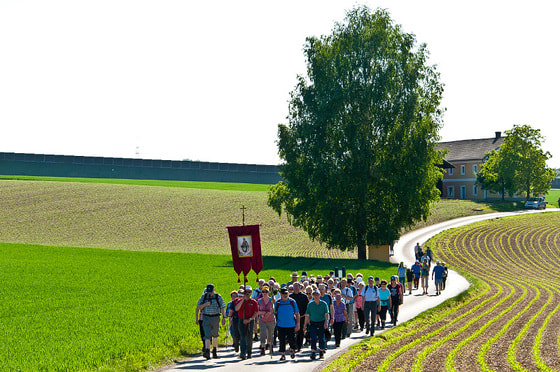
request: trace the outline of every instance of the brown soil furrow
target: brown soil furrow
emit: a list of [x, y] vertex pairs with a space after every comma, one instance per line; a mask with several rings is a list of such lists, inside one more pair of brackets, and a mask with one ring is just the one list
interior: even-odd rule
[[[389, 355], [412, 342], [417, 338], [435, 331], [447, 325], [447, 324], [469, 312], [473, 308], [479, 305], [489, 298], [490, 298], [494, 295], [496, 290], [491, 290], [489, 293], [476, 300], [472, 301], [472, 303], [459, 309], [448, 316], [425, 328], [419, 333], [413, 336], [404, 339], [394, 344], [375, 353], [375, 358], [370, 358], [358, 367], [359, 371], [363, 368], [376, 370], [379, 366]], [[406, 351], [405, 355], [410, 358], [410, 351]], [[438, 340], [431, 339], [430, 343]], [[438, 337], [443, 337], [440, 334]], [[445, 330], [441, 332], [444, 334]], [[485, 304], [481, 307], [484, 308]]]

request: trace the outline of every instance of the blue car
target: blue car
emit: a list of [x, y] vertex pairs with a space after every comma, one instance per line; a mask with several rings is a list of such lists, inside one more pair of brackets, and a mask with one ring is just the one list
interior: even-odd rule
[[525, 204], [525, 209], [546, 209], [546, 206], [547, 202], [546, 202], [544, 197], [530, 197]]

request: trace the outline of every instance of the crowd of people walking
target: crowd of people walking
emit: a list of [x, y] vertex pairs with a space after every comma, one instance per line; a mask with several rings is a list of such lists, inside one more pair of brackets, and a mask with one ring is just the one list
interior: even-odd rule
[[267, 281], [262, 278], [256, 288], [246, 285], [230, 293], [230, 300], [227, 304], [215, 290], [214, 285], [208, 284], [197, 304], [196, 320], [199, 325], [203, 344], [203, 356], [207, 359], [218, 358], [217, 350], [220, 320], [223, 325], [228, 320], [234, 349], [242, 360], [253, 358], [253, 342], [260, 342], [258, 355], [274, 354], [276, 346], [281, 360], [286, 360], [287, 352], [292, 359], [305, 347], [311, 348], [311, 359], [324, 358], [328, 342], [334, 342], [334, 348], [339, 347], [342, 340], [355, 332], [363, 332], [367, 335], [374, 335], [376, 330], [384, 329], [389, 323], [393, 326], [397, 325], [399, 310], [407, 291], [409, 295], [419, 288], [420, 280], [424, 294], [428, 294], [430, 267], [438, 296], [445, 287], [447, 269], [444, 263], [438, 261], [432, 266], [432, 253], [428, 246], [424, 252], [418, 243], [414, 248], [416, 261], [409, 269], [401, 261], [396, 273], [389, 281], [372, 276], [365, 277], [359, 272], [355, 277], [350, 272], [343, 278], [336, 277], [334, 271], [326, 275], [309, 275], [304, 270], [301, 276], [296, 272], [292, 273], [291, 280], [283, 284], [272, 277]]

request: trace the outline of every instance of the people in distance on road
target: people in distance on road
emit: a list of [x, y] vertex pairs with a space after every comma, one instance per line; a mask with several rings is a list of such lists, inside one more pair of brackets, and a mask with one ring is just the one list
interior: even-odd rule
[[415, 259], [419, 261], [420, 261], [420, 260], [424, 253], [421, 247], [420, 247], [415, 256]]
[[443, 277], [445, 270], [445, 268], [441, 265], [440, 261], [437, 261], [436, 264], [433, 269], [432, 274], [432, 279], [433, 281], [435, 276], [435, 280], [436, 294], [437, 295], [441, 294], [441, 291], [443, 287]]
[[217, 351], [219, 331], [220, 315], [222, 315], [222, 325], [225, 325], [226, 319], [225, 309], [227, 308], [222, 296], [215, 292], [215, 288], [213, 284], [207, 284], [206, 291], [200, 298], [197, 304], [196, 315], [197, 325], [199, 322], [199, 313], [202, 313], [202, 322], [205, 338], [205, 349], [203, 354], [206, 359], [210, 359], [210, 347], [212, 344], [212, 354], [213, 358], [218, 358]]
[[423, 290], [423, 294], [428, 294], [429, 280], [430, 264], [429, 266], [428, 260], [425, 260], [421, 265], [421, 281]]
[[319, 344], [319, 358], [322, 358], [326, 350], [325, 330], [329, 327], [329, 317], [330, 311], [328, 305], [324, 301], [320, 299], [321, 296], [319, 291], [314, 290], [312, 295], [314, 299], [307, 305], [305, 324], [306, 329], [309, 329], [311, 340], [311, 358], [313, 361], [316, 357], [317, 349], [317, 341]]
[[415, 263], [415, 264], [412, 265], [411, 269], [414, 275], [414, 288], [412, 289], [417, 290], [419, 287], [419, 281], [421, 276], [422, 268], [419, 261], [417, 259]]
[[421, 249], [421, 247], [419, 243], [418, 241], [414, 248], [414, 254], [416, 259], [418, 257], [418, 253]]
[[365, 285], [362, 280], [362, 282], [358, 283], [358, 293], [356, 297], [355, 304], [355, 305], [357, 316], [358, 321], [357, 322], [359, 326], [360, 331], [363, 331], [365, 322], [364, 309], [364, 298], [362, 295], [363, 290], [365, 286]]
[[433, 262], [433, 253], [430, 247], [431, 246], [427, 246], [425, 254], [429, 257], [430, 263]]
[[[299, 311], [300, 315], [300, 327], [296, 335], [296, 343], [297, 345], [296, 352], [299, 352], [303, 346], [305, 333], [304, 329], [305, 315], [309, 301], [307, 296], [303, 291], [302, 293], [303, 285], [297, 281], [293, 286], [294, 290], [290, 297], [295, 300], [298, 306]], [[310, 293], [311, 295], [311, 288]]]
[[275, 310], [279, 342], [279, 350], [281, 354], [280, 360], [285, 360], [286, 344], [287, 342], [290, 346], [289, 350], [291, 358], [295, 359], [295, 351], [297, 347], [295, 333], [299, 331], [300, 323], [300, 313], [296, 301], [289, 297], [289, 292], [287, 288], [283, 288], [280, 290], [281, 296], [280, 300], [275, 302]]
[[238, 311], [239, 319], [240, 345], [240, 358], [244, 360], [252, 357], [252, 346], [253, 342], [252, 338], [255, 319], [257, 318], [259, 306], [257, 301], [252, 297], [253, 291], [251, 286], [245, 286], [244, 297], [236, 305], [235, 310]]
[[409, 269], [407, 266], [406, 271], [406, 275], [407, 285], [409, 292], [409, 296], [412, 292], [412, 284], [414, 280], [414, 274], [410, 267]]
[[397, 270], [399, 283], [401, 283], [403, 288], [406, 282], [406, 267], [405, 267], [403, 262], [400, 262]]
[[370, 276], [368, 279], [368, 284], [364, 286], [363, 290], [361, 293], [364, 299], [364, 312], [366, 324], [366, 335], [370, 334], [373, 336], [375, 329], [375, 324], [376, 316], [380, 308], [378, 293], [378, 289], [374, 282], [374, 277]]
[[274, 314], [273, 300], [269, 297], [269, 288], [265, 285], [262, 289], [262, 298], [258, 302], [259, 305], [258, 310], [260, 334], [260, 354], [265, 356], [265, 350], [270, 350], [271, 355], [273, 352], [273, 341], [275, 328], [276, 324]]
[[[352, 330], [350, 329], [347, 308], [346, 304], [342, 300], [342, 294], [341, 290], [337, 288], [334, 292], [334, 296], [335, 300], [333, 304], [334, 312], [334, 317], [332, 321], [331, 320], [334, 331], [335, 341], [335, 347], [340, 347], [340, 345], [344, 328]], [[346, 327], [343, 326], [346, 325]]]

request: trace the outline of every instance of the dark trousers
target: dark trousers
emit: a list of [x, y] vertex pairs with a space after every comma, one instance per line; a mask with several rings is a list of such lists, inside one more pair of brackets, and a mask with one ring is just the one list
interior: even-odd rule
[[304, 328], [305, 318], [305, 314], [301, 316], [300, 317], [300, 328], [298, 332], [296, 334], [296, 342], [297, 348], [298, 350], [302, 348], [304, 341], [305, 335]]
[[245, 356], [249, 356], [252, 354], [253, 334], [253, 328], [254, 322], [252, 321], [247, 324], [244, 324], [243, 319], [239, 319], [239, 327], [238, 327], [240, 335], [240, 356], [244, 357]]
[[373, 336], [375, 329], [376, 318], [377, 312], [377, 306], [378, 302], [376, 301], [372, 301], [370, 302], [366, 301], [364, 307], [365, 318], [366, 322], [366, 327], [371, 330], [370, 331]]
[[239, 318], [232, 318], [232, 335], [234, 348], [240, 345], [240, 337], [239, 322]]
[[392, 302], [390, 312], [391, 320], [393, 324], [397, 324], [396, 323], [398, 319], [399, 307], [400, 303], [400, 299], [392, 299]]
[[322, 322], [309, 322], [308, 326], [310, 330], [310, 336], [311, 340], [310, 342], [312, 351], [316, 351], [317, 341], [319, 342], [319, 346], [320, 350], [326, 350], [326, 341], [325, 336], [324, 321]]
[[334, 330], [334, 332], [335, 342], [336, 346], [340, 346], [341, 339], [344, 326], [347, 323], [344, 321], [340, 321], [342, 322], [334, 322], [333, 326]]
[[297, 346], [296, 344], [295, 331], [295, 327], [286, 328], [282, 327], [277, 327], [278, 331], [279, 345], [279, 350], [281, 353], [285, 353], [286, 349], [286, 343], [288, 343], [289, 344], [291, 349], [296, 350]]
[[362, 329], [364, 328], [365, 320], [364, 310], [361, 308], [357, 308], [358, 321], [360, 329]]

